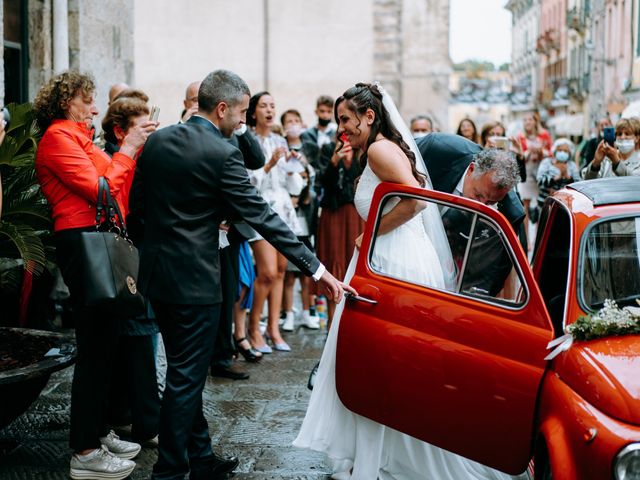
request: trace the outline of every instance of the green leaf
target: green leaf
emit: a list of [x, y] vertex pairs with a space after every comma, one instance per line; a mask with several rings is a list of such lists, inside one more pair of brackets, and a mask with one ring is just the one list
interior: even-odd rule
[[18, 252], [24, 263], [24, 268], [28, 271], [34, 274], [40, 274], [43, 270], [45, 265], [46, 259], [44, 246], [42, 241], [33, 228], [23, 224], [15, 224], [4, 221], [0, 221], [0, 243], [4, 237], [5, 242], [1, 243], [13, 245]]

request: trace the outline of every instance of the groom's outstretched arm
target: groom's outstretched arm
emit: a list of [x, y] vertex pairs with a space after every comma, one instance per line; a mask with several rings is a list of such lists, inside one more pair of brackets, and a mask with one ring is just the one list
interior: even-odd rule
[[234, 207], [238, 214], [280, 252], [299, 268], [302, 272], [318, 281], [322, 289], [333, 302], [340, 302], [345, 289], [357, 295], [354, 289], [335, 279], [318, 260], [315, 256], [296, 236], [282, 220], [269, 206], [250, 182], [239, 151], [235, 148], [222, 164], [218, 177], [219, 185], [226, 201]]

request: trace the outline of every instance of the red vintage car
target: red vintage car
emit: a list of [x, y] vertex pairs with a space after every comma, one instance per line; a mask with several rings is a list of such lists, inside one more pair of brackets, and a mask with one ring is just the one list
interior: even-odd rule
[[[640, 337], [635, 335], [608, 337], [577, 343], [548, 362], [549, 342], [565, 334], [565, 328], [580, 317], [597, 312], [608, 298], [622, 306], [634, 304], [640, 297], [640, 178], [615, 178], [576, 183], [550, 197], [543, 207], [531, 266], [510, 224], [498, 211], [465, 198], [393, 184], [381, 184], [376, 191], [352, 284], [360, 296], [348, 302], [341, 320], [338, 338], [336, 377], [339, 397], [350, 410], [427, 442], [511, 474], [523, 473], [534, 457], [536, 479], [640, 479]], [[445, 224], [456, 274], [454, 286], [441, 290], [394, 277], [372, 266], [371, 255], [375, 251], [377, 226], [386, 200], [400, 196], [416, 197], [437, 205], [444, 216], [453, 213], [464, 220]]]

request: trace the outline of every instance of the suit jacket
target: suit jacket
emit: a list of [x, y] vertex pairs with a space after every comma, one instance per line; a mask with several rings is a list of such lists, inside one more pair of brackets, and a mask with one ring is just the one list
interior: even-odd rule
[[[243, 135], [232, 135], [227, 141], [239, 149], [242, 155], [245, 167], [250, 170], [256, 170], [263, 167], [265, 163], [265, 157], [261, 145], [256, 137], [248, 127], [246, 131]], [[235, 212], [233, 205], [229, 205], [230, 210], [226, 218], [230, 222], [231, 227], [228, 233], [228, 240], [231, 242], [240, 242], [251, 239], [256, 236], [255, 231], [244, 222], [239, 214]]]
[[[433, 133], [420, 138], [416, 142], [425, 162], [434, 189], [452, 194], [473, 158], [482, 148], [478, 145], [458, 135], [439, 133]], [[473, 292], [472, 288], [479, 289], [474, 293], [485, 293], [493, 297], [502, 289], [512, 267], [511, 261], [499, 237], [491, 227], [476, 229], [462, 285], [460, 290]], [[469, 215], [465, 211], [449, 208], [443, 216], [443, 221], [455, 262], [460, 267], [470, 232]], [[516, 232], [522, 229], [525, 214], [522, 202], [512, 189], [498, 205], [498, 209], [511, 224]], [[521, 235], [521, 242], [527, 251], [526, 238]]]
[[[452, 193], [475, 155], [482, 150], [480, 146], [458, 135], [442, 133], [432, 133], [416, 140], [417, 145], [424, 160], [434, 189], [443, 192]], [[498, 209], [507, 219], [517, 233], [525, 217], [524, 208], [516, 193], [511, 190], [498, 205]]]
[[221, 301], [218, 242], [218, 226], [228, 214], [228, 205], [232, 205], [237, 213], [280, 251], [305, 274], [312, 275], [319, 266], [319, 261], [296, 237], [273, 210], [269, 207], [250, 183], [241, 152], [227, 141], [213, 124], [204, 118], [193, 116], [184, 124], [173, 125], [160, 130], [150, 136], [138, 160], [130, 198], [130, 213], [144, 220], [144, 247], [141, 252], [138, 284], [145, 297], [169, 303], [198, 305], [213, 304]]

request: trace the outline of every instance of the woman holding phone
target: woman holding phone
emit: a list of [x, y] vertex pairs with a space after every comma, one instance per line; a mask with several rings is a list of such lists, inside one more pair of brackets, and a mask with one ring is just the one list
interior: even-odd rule
[[640, 138], [640, 121], [636, 119], [622, 119], [616, 124], [614, 141], [605, 127], [604, 138], [598, 145], [593, 161], [585, 168], [584, 175], [585, 179], [590, 179], [617, 176], [640, 176], [640, 152], [639, 148]]
[[113, 359], [119, 343], [120, 326], [109, 313], [98, 308], [85, 306], [81, 278], [86, 267], [80, 254], [81, 232], [96, 230], [96, 205], [99, 177], [106, 178], [113, 196], [123, 211], [126, 204], [122, 192], [135, 168], [137, 153], [157, 126], [155, 122], [145, 121], [131, 128], [123, 139], [120, 149], [112, 158], [93, 144], [90, 126], [98, 112], [95, 103], [95, 85], [91, 77], [75, 72], [65, 72], [53, 77], [37, 93], [33, 107], [38, 125], [44, 133], [38, 147], [35, 162], [37, 176], [52, 211], [57, 261], [65, 282], [69, 288], [74, 311], [77, 354], [71, 394], [70, 445], [74, 452], [70, 464], [70, 475], [73, 479], [96, 478], [124, 479], [134, 470], [136, 464], [130, 460], [140, 452], [140, 445], [120, 440], [107, 426], [105, 402], [114, 367]]

